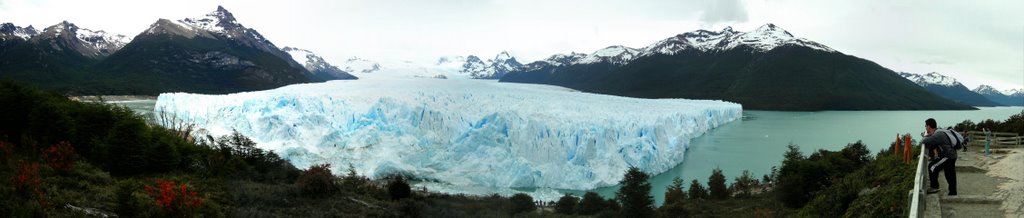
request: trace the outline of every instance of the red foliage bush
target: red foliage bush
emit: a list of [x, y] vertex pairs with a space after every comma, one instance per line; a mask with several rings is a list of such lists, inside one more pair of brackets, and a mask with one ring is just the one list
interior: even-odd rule
[[155, 200], [158, 206], [160, 206], [161, 210], [167, 213], [181, 215], [192, 214], [202, 206], [203, 200], [196, 191], [189, 191], [186, 184], [177, 184], [172, 181], [167, 181], [160, 179], [156, 179], [156, 186], [145, 186], [144, 191]]
[[19, 160], [17, 164], [17, 171], [13, 183], [16, 191], [30, 197], [36, 197], [39, 202], [39, 204], [45, 208], [46, 204], [43, 193], [40, 188], [42, 180], [39, 174], [39, 163], [28, 163], [24, 160]]
[[62, 141], [56, 145], [46, 148], [42, 150], [42, 157], [45, 161], [47, 165], [54, 169], [59, 171], [68, 172], [72, 170], [74, 166], [76, 155], [73, 147], [68, 141]]

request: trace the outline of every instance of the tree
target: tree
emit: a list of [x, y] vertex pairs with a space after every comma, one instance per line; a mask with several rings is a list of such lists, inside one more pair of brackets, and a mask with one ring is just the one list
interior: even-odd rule
[[579, 199], [570, 193], [565, 193], [565, 195], [560, 198], [555, 204], [555, 211], [558, 213], [569, 215], [573, 214], [576, 206], [578, 203]]
[[725, 183], [726, 179], [721, 169], [716, 168], [712, 173], [708, 181], [708, 187], [711, 199], [720, 200], [728, 198], [730, 194], [727, 188]]
[[579, 215], [583, 215], [588, 216], [597, 214], [601, 211], [606, 207], [604, 199], [594, 192], [586, 192], [581, 200], [578, 205], [577, 211]]
[[107, 156], [106, 165], [112, 174], [117, 175], [132, 175], [146, 171], [146, 166], [148, 166], [148, 160], [145, 153], [145, 145], [149, 143], [146, 124], [140, 119], [127, 119], [118, 121], [109, 132], [106, 139], [107, 144], [105, 145]]
[[334, 182], [334, 177], [331, 172], [329, 164], [319, 164], [312, 166], [301, 174], [296, 181], [296, 185], [301, 189], [303, 194], [315, 197], [324, 197], [332, 195], [338, 191], [338, 188]]
[[531, 212], [536, 210], [536, 206], [533, 201], [532, 197], [524, 193], [518, 193], [513, 195], [510, 199], [511, 203], [511, 214], [516, 214], [524, 212]]
[[365, 189], [363, 188], [369, 183], [369, 179], [363, 176], [359, 175], [352, 164], [349, 164], [348, 172], [346, 176], [342, 180], [342, 187], [351, 192], [360, 193], [364, 193]]
[[387, 186], [388, 192], [392, 199], [393, 200], [398, 200], [410, 197], [411, 195], [411, 190], [410, 186], [406, 181], [405, 176], [400, 175], [396, 175], [391, 177]]
[[681, 202], [686, 198], [686, 194], [683, 190], [683, 181], [678, 177], [674, 177], [672, 184], [666, 187], [665, 200], [664, 204], [669, 205], [667, 204], [672, 204], [676, 202]]
[[654, 202], [653, 198], [650, 194], [651, 186], [647, 181], [649, 176], [638, 168], [634, 167], [630, 167], [625, 174], [623, 179], [620, 182], [621, 187], [616, 193], [616, 198], [622, 205], [621, 213], [626, 216], [635, 217], [654, 217]]
[[855, 168], [859, 168], [864, 165], [871, 161], [870, 151], [868, 149], [859, 139], [856, 143], [849, 144], [840, 151], [843, 157], [853, 162]]
[[702, 184], [697, 181], [699, 180], [694, 179], [691, 183], [688, 190], [689, 198], [692, 199], [707, 199], [709, 194]]
[[741, 176], [735, 178], [733, 185], [733, 189], [735, 192], [737, 197], [749, 197], [752, 195], [752, 191], [757, 182], [757, 181], [753, 176], [748, 170], [744, 170]]

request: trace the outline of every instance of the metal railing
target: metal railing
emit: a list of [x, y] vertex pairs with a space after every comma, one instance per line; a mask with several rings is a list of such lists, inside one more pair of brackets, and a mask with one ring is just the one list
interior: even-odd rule
[[912, 218], [923, 217], [925, 208], [925, 196], [923, 190], [927, 187], [925, 183], [928, 171], [926, 170], [925, 157], [926, 157], [925, 152], [927, 150], [922, 148], [919, 155], [915, 177], [914, 187], [909, 194], [910, 200], [909, 217]]

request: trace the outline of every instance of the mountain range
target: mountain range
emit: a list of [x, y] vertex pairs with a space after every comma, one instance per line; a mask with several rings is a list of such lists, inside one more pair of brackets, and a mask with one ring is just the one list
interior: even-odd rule
[[304, 50], [302, 57], [295, 57], [275, 45], [255, 30], [238, 23], [232, 14], [221, 6], [214, 11], [201, 17], [176, 20], [160, 19], [133, 38], [79, 27], [66, 21], [39, 31], [31, 27], [21, 27], [6, 22], [0, 29], [0, 64], [0, 76], [31, 83], [73, 94], [156, 94], [164, 92], [224, 93], [270, 89], [291, 84], [339, 79], [357, 79], [352, 75], [324, 62], [322, 58]]
[[389, 76], [409, 77], [450, 78], [491, 79], [499, 79], [509, 72], [521, 71], [525, 66], [507, 51], [502, 51], [491, 59], [484, 59], [476, 55], [458, 56], [443, 56], [430, 63], [401, 60], [387, 60], [379, 61], [358, 57], [352, 57], [341, 63], [341, 68], [349, 72], [372, 74], [385, 74]]
[[749, 32], [742, 32], [727, 28], [717, 31], [699, 30], [676, 35], [641, 48], [631, 48], [623, 46], [610, 46], [588, 54], [557, 54], [546, 59], [526, 64], [522, 71], [510, 72], [500, 79], [501, 82], [534, 83], [557, 85], [588, 92], [646, 98], [720, 99], [740, 103], [747, 109], [780, 110], [912, 110], [967, 109], [974, 108], [938, 96], [874, 62], [842, 53], [822, 44], [798, 37], [773, 24], [767, 24]]
[[995, 102], [984, 96], [969, 89], [955, 79], [938, 73], [933, 72], [925, 74], [916, 74], [904, 72], [900, 72], [899, 75], [915, 83], [933, 93], [959, 103], [975, 106], [1000, 106], [1005, 104]]
[[972, 90], [972, 91], [981, 95], [999, 104], [1009, 106], [1024, 106], [1024, 89], [1015, 89], [1000, 91], [990, 86], [986, 85], [982, 85]]
[[796, 36], [773, 24], [767, 24], [747, 33], [727, 28], [718, 31], [700, 30], [679, 34], [638, 49], [616, 44], [590, 53], [555, 54], [545, 59], [524, 64], [507, 52], [501, 52], [488, 60], [475, 55], [439, 57], [434, 63], [372, 60], [354, 56], [335, 65], [306, 49], [277, 46], [258, 32], [239, 23], [232, 14], [222, 7], [201, 17], [175, 20], [159, 19], [139, 34], [132, 37], [79, 27], [67, 21], [39, 30], [32, 26], [22, 27], [6, 22], [0, 26], [0, 76], [26, 82], [72, 94], [154, 94], [166, 92], [225, 93], [270, 89], [291, 84], [343, 79], [358, 79], [354, 74], [365, 76], [383, 75], [446, 78], [496, 79], [502, 82], [535, 83], [557, 85], [588, 92], [646, 98], [718, 99], [742, 103], [747, 109], [795, 110], [972, 109], [968, 106], [1020, 105], [1012, 93], [970, 91], [950, 78], [955, 84], [932, 84], [932, 79], [944, 79], [941, 75], [896, 73], [870, 61], [842, 53], [822, 44]]

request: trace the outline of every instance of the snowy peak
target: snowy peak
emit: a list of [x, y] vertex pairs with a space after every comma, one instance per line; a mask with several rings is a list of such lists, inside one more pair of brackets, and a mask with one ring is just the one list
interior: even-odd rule
[[980, 86], [972, 90], [974, 92], [985, 95], [1000, 94], [1004, 94], [993, 87], [988, 85], [980, 85]]
[[291, 47], [284, 47], [282, 51], [287, 52], [292, 58], [295, 61], [302, 65], [310, 73], [309, 77], [315, 80], [321, 80], [323, 81], [341, 79], [356, 79], [356, 77], [327, 62], [321, 57], [308, 50]]
[[627, 63], [633, 59], [639, 54], [640, 50], [619, 45], [611, 46], [598, 50], [594, 52], [590, 55], [578, 61], [578, 63], [588, 63], [607, 62], [618, 65], [623, 65]]
[[48, 43], [54, 48], [59, 50], [65, 47], [76, 50], [83, 55], [89, 57], [96, 58], [109, 56], [126, 45], [132, 39], [123, 35], [110, 33], [100, 30], [96, 31], [84, 28], [81, 28], [74, 24], [67, 21], [64, 21], [55, 25], [45, 28], [43, 32], [39, 34], [35, 41], [43, 43]]
[[32, 26], [24, 27], [17, 26], [12, 23], [2, 23], [0, 26], [0, 41], [5, 40], [9, 38], [20, 38], [24, 40], [28, 40], [30, 38], [39, 34], [39, 31]]
[[711, 51], [721, 51], [733, 49], [739, 47], [748, 47], [754, 49], [755, 52], [766, 52], [778, 47], [786, 45], [793, 45], [807, 47], [828, 52], [837, 52], [828, 47], [806, 39], [796, 37], [782, 28], [774, 24], [769, 23], [749, 32], [742, 32], [736, 31], [731, 27], [726, 27], [720, 31], [698, 30], [684, 33], [662, 40], [643, 48], [643, 52], [640, 56], [659, 54], [673, 55], [682, 51], [690, 50], [694, 50], [706, 52]]
[[197, 18], [187, 18], [180, 21], [191, 26], [214, 32], [223, 32], [227, 30], [231, 30], [244, 27], [239, 24], [231, 13], [221, 6], [218, 6], [217, 10], [207, 14], [205, 16]]
[[932, 85], [937, 85], [951, 87], [957, 86], [962, 84], [955, 79], [944, 75], [933, 72], [929, 73], [923, 75], [904, 72], [900, 72], [899, 75], [907, 79], [912, 81], [921, 86]]
[[201, 17], [193, 18], [189, 18], [173, 21], [165, 19], [160, 19], [142, 34], [166, 34], [183, 36], [189, 38], [193, 38], [199, 36], [210, 38], [218, 36], [243, 42], [243, 44], [247, 44], [269, 50], [272, 46], [277, 51], [277, 46], [274, 46], [260, 34], [256, 31], [239, 24], [231, 12], [220, 6], [216, 10]]
[[506, 51], [503, 51], [498, 54], [497, 54], [493, 60], [496, 62], [503, 62], [511, 59], [514, 60], [514, 57], [511, 55]]
[[793, 35], [787, 31], [771, 23], [768, 23], [750, 32], [745, 35], [753, 35], [768, 36], [778, 38], [793, 38]]
[[1024, 97], [1024, 89], [1012, 89], [998, 90], [992, 86], [986, 85], [981, 85], [971, 91], [985, 95], [998, 95], [1013, 96], [1017, 96]]
[[511, 55], [506, 51], [503, 51], [496, 55], [494, 59], [488, 60], [483, 60], [476, 56], [472, 55], [467, 56], [459, 73], [468, 74], [470, 78], [479, 79], [499, 79], [505, 74], [523, 69], [523, 64], [517, 61], [515, 57]]
[[1007, 89], [1000, 92], [1001, 93], [1008, 96], [1023, 97], [1024, 97], [1024, 89]]

